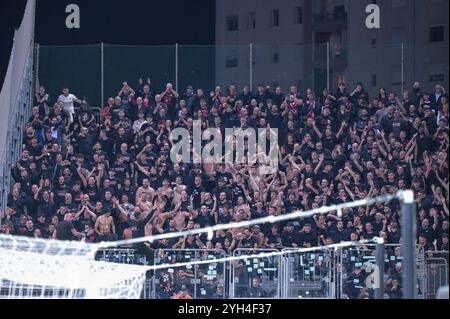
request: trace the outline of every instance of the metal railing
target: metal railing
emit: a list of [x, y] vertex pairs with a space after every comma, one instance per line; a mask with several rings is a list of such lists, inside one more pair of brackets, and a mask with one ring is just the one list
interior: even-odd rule
[[435, 299], [439, 288], [443, 286], [448, 286], [449, 282], [448, 278], [449, 272], [448, 263], [449, 265], [449, 252], [441, 251], [425, 251], [426, 269], [426, 282], [427, 286], [426, 288], [427, 296], [426, 294], [427, 299]]
[[226, 255], [223, 250], [187, 249], [183, 250], [175, 249], [160, 249], [155, 252], [155, 265], [182, 263], [204, 260], [210, 260], [212, 263], [197, 265], [168, 268], [155, 271], [153, 281], [153, 298], [158, 299], [164, 299], [177, 298], [177, 295], [183, 292], [191, 298], [198, 299], [224, 299], [226, 296], [225, 292], [226, 290], [226, 262], [217, 263], [213, 260], [224, 258]]
[[322, 251], [302, 253], [297, 252], [290, 249], [283, 249], [286, 253], [282, 260], [283, 264], [283, 279], [284, 283], [282, 291], [282, 297], [291, 299], [296, 298], [335, 298], [335, 284], [336, 272], [334, 255], [334, 251], [325, 249]]
[[[0, 168], [0, 213], [5, 211], [7, 203], [8, 192], [13, 181], [11, 174], [11, 165], [15, 163], [22, 151], [22, 141], [25, 124], [28, 120], [31, 113], [32, 87], [33, 69], [33, 46], [30, 45], [27, 60], [21, 76], [20, 86], [17, 92], [13, 92], [15, 95], [11, 102], [11, 105], [3, 105], [2, 109], [7, 110], [7, 114], [1, 114], [9, 118], [6, 130], [6, 137], [5, 141], [1, 141], [4, 149], [0, 150], [0, 160], [2, 164]], [[0, 217], [0, 226], [1, 224], [1, 215]]]
[[[245, 259], [234, 261], [230, 263], [230, 273], [229, 294], [230, 298], [236, 299], [243, 298], [276, 298], [281, 297], [282, 278], [281, 261], [281, 256], [273, 256], [271, 257], [266, 257]], [[279, 250], [267, 249], [249, 249], [241, 248], [233, 251], [233, 256], [237, 256], [250, 255], [264, 253], [276, 252]]]
[[[142, 294], [142, 299], [164, 299], [175, 298], [182, 290], [195, 299], [238, 299], [242, 298], [333, 299], [374, 298], [374, 278], [376, 271], [375, 244], [366, 244], [332, 250], [328, 249], [302, 253], [288, 249], [283, 249], [284, 255], [258, 257], [219, 263], [214, 261], [228, 256], [223, 250], [188, 249], [184, 250], [170, 249], [163, 249], [155, 251], [155, 265], [168, 265], [169, 267], [152, 272], [152, 277], [146, 280]], [[448, 285], [448, 252], [429, 251], [425, 252], [421, 246], [417, 246], [417, 276], [418, 298], [435, 298], [437, 290], [442, 286]], [[402, 298], [401, 289], [397, 289], [396, 285], [401, 288], [402, 246], [387, 244], [385, 248], [384, 263], [384, 298]], [[119, 249], [101, 249], [96, 256], [96, 260], [131, 264], [148, 265], [146, 258], [131, 249]], [[237, 249], [233, 253], [233, 257], [275, 252], [279, 250], [263, 249]], [[170, 267], [171, 264], [191, 262], [209, 260], [206, 264], [179, 267]]]
[[[340, 249], [338, 262], [340, 269], [339, 299], [370, 299], [375, 297], [375, 288], [378, 287], [374, 283], [378, 269], [376, 265], [376, 246], [371, 244], [366, 245], [357, 245], [350, 247]], [[384, 258], [384, 294], [383, 298], [394, 299], [402, 298], [402, 280], [403, 262], [402, 245], [386, 244]], [[416, 252], [416, 262], [417, 286], [418, 298], [424, 298], [426, 294], [425, 259], [423, 248], [417, 245]]]

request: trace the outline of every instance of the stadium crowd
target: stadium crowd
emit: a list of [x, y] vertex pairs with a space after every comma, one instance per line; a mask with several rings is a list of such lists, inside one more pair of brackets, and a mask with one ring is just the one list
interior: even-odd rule
[[[162, 93], [154, 91], [150, 82], [140, 79], [133, 88], [125, 81], [117, 96], [109, 98], [100, 115], [96, 116], [86, 101], [80, 100], [65, 87], [62, 94], [53, 101], [42, 86], [36, 96], [36, 102], [24, 133], [22, 155], [11, 168], [14, 184], [8, 197], [7, 209], [2, 214], [1, 232], [15, 235], [70, 240], [84, 238], [87, 242], [110, 241], [126, 239], [282, 214], [396, 192], [401, 189], [414, 189], [417, 206], [417, 243], [427, 251], [448, 251], [449, 219], [448, 123], [449, 117], [448, 96], [442, 86], [437, 85], [432, 93], [423, 91], [418, 81], [399, 96], [380, 88], [378, 96], [370, 97], [361, 83], [350, 89], [342, 82], [333, 93], [325, 89], [318, 96], [309, 88], [303, 96], [294, 85], [286, 92], [260, 84], [253, 93], [247, 85], [240, 92], [234, 84], [226, 88], [217, 87], [209, 93], [189, 86], [182, 92], [176, 92], [170, 83]], [[221, 249], [230, 254], [237, 248], [273, 248], [322, 246], [340, 242], [383, 237], [387, 243], [396, 244], [400, 241], [400, 202], [394, 200], [388, 203], [343, 210], [341, 218], [335, 212], [291, 221], [216, 232], [210, 241], [205, 234], [138, 244], [135, 248], [152, 259], [156, 249]], [[215, 127], [223, 133], [225, 128], [278, 128], [279, 168], [274, 174], [260, 175], [257, 165], [235, 164], [173, 164], [170, 159], [170, 132], [175, 128], [182, 127], [192, 131], [193, 120], [201, 120], [202, 128]], [[394, 278], [389, 284], [394, 296], [398, 290], [398, 282]]]

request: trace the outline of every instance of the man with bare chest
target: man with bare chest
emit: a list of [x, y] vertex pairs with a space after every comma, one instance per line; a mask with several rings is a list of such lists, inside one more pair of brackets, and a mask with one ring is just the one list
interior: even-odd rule
[[116, 231], [115, 230], [115, 226], [113, 218], [110, 212], [107, 212], [97, 218], [94, 228], [95, 232], [100, 236], [108, 237], [112, 237], [109, 235], [115, 235]]

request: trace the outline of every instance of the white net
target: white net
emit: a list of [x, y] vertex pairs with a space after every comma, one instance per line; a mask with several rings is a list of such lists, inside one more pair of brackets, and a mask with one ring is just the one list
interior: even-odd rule
[[66, 242], [0, 235], [0, 298], [27, 298], [86, 299], [120, 298], [135, 299], [139, 298], [145, 281], [146, 269], [139, 266], [95, 261], [94, 257], [98, 246], [74, 242]]

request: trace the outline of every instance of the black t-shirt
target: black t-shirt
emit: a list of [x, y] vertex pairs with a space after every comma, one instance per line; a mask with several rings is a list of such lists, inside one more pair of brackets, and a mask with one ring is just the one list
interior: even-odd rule
[[294, 243], [298, 245], [299, 246], [300, 241], [299, 234], [298, 232], [294, 230], [295, 231], [291, 232], [284, 231], [281, 236], [282, 240], [283, 246], [289, 247], [293, 247], [292, 244]]
[[273, 234], [271, 231], [267, 236], [268, 239], [267, 243], [270, 244], [281, 244], [282, 242], [281, 235], [279, 233]]
[[200, 207], [201, 199], [201, 193], [204, 192], [205, 192], [205, 188], [201, 185], [197, 187], [196, 186], [192, 187], [190, 194], [194, 196], [193, 199], [193, 204], [195, 208], [196, 208]]
[[254, 247], [257, 242], [257, 238], [255, 236], [251, 235], [251, 236], [246, 238], [242, 240], [241, 245], [242, 243], [242, 248], [254, 248]]
[[74, 227], [72, 223], [67, 221], [63, 221], [59, 223], [56, 228], [57, 235], [57, 239], [60, 240], [73, 240], [74, 238], [73, 234], [72, 233], [72, 229], [74, 229]]
[[212, 226], [216, 223], [214, 223], [214, 219], [210, 214], [208, 210], [208, 213], [204, 215], [200, 213], [197, 217], [196, 220], [196, 221], [202, 228], [206, 226], [207, 225]]
[[225, 215], [220, 213], [218, 215], [218, 223], [221, 224], [226, 224], [231, 222], [232, 220], [232, 216], [229, 214]]
[[236, 203], [238, 197], [241, 196], [245, 199], [245, 194], [243, 188], [239, 185], [235, 183], [234, 182], [231, 186], [233, 197], [233, 202]]
[[312, 246], [316, 246], [317, 244], [317, 236], [314, 231], [312, 231], [308, 233], [302, 232], [304, 233], [300, 233], [300, 242], [301, 246], [306, 247], [307, 245], [305, 244], [309, 243], [311, 247]]
[[290, 213], [297, 210], [301, 207], [300, 202], [295, 200], [292, 202], [291, 203], [288, 199], [284, 204], [286, 211], [286, 213]]

